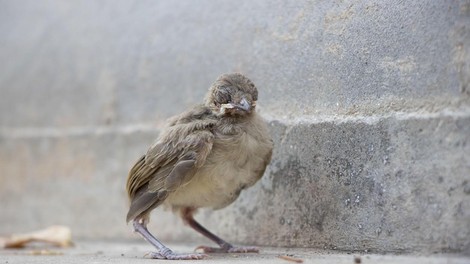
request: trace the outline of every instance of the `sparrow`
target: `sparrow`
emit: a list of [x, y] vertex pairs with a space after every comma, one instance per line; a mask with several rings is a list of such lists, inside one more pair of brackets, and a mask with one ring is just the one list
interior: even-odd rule
[[[256, 247], [236, 247], [213, 234], [194, 219], [193, 214], [200, 208], [221, 209], [234, 202], [242, 190], [254, 185], [262, 176], [271, 159], [273, 144], [266, 122], [255, 111], [258, 95], [258, 91], [253, 82], [239, 72], [221, 75], [210, 87], [203, 103], [168, 120], [154, 144], [149, 148], [145, 155], [141, 156], [129, 172], [126, 187], [130, 203], [127, 219], [128, 224], [132, 220], [134, 230], [158, 250], [149, 254], [150, 258], [175, 260], [200, 259], [206, 257], [205, 253], [225, 253], [258, 252]], [[158, 206], [163, 206], [181, 214], [184, 223], [216, 243], [219, 247], [200, 246], [204, 253], [179, 254], [174, 252], [152, 235], [147, 228], [150, 212]]]

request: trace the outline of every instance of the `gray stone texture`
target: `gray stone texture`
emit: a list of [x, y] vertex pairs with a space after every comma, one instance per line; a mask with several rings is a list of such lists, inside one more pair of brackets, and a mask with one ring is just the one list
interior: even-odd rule
[[[197, 219], [232, 242], [270, 246], [306, 247], [383, 252], [454, 252], [470, 255], [470, 1], [108, 1], [0, 1], [0, 233], [20, 232], [55, 224], [70, 225], [76, 237], [100, 239], [135, 237], [125, 223], [127, 204], [124, 187], [128, 170], [153, 141], [165, 119], [201, 101], [212, 81], [223, 72], [241, 71], [252, 79], [260, 90], [259, 111], [268, 120], [275, 143], [273, 159], [262, 180], [226, 209], [214, 212], [202, 210]], [[201, 238], [169, 212], [158, 209], [152, 218], [151, 229], [165, 241], [197, 240]]]

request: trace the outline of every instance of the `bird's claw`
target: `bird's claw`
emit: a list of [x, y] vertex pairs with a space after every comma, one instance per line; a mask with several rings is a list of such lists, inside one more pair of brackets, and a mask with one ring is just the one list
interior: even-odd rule
[[201, 251], [205, 253], [259, 253], [259, 249], [256, 247], [239, 247], [217, 248], [205, 246], [199, 246], [194, 250], [197, 251]]

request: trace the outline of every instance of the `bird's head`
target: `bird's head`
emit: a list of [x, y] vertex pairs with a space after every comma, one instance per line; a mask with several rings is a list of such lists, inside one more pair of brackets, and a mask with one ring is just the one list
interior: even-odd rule
[[211, 108], [217, 115], [233, 117], [240, 117], [247, 116], [254, 112], [256, 106], [256, 102], [258, 98], [258, 91], [254, 84], [245, 76], [239, 73], [231, 73], [222, 75], [212, 84], [206, 96], [205, 105]]

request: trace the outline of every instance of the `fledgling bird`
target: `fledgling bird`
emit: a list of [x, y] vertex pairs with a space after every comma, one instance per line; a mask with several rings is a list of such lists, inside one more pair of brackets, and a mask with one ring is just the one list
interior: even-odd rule
[[211, 86], [206, 96], [204, 103], [170, 119], [153, 146], [138, 160], [129, 173], [126, 186], [130, 201], [130, 206], [127, 216], [127, 222], [133, 221], [134, 230], [158, 250], [149, 254], [152, 258], [163, 259], [203, 259], [206, 254], [177, 254], [165, 246], [150, 233], [146, 227], [150, 213], [154, 208], [163, 205], [181, 213], [184, 222], [197, 231], [218, 244], [219, 248], [200, 246], [204, 253], [219, 252], [259, 252], [256, 247], [236, 247], [218, 237], [199, 224], [192, 216], [198, 208], [208, 207], [220, 209], [234, 202], [242, 190], [251, 186], [261, 178], [271, 158], [273, 145], [266, 123], [255, 111], [258, 93], [254, 84], [242, 74], [235, 73], [221, 75]]

